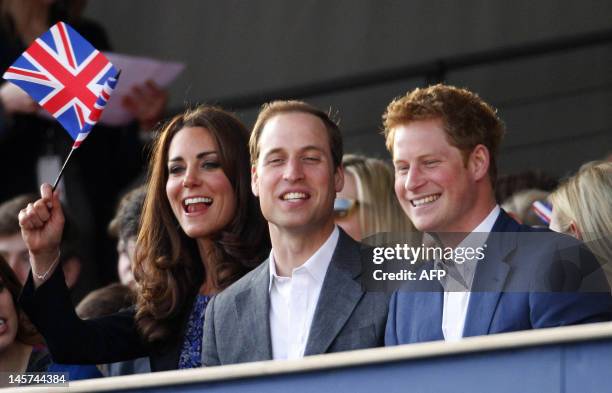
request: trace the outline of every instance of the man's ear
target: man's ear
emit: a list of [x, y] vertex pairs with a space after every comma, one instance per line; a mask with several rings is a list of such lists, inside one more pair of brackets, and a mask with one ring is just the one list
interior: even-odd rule
[[474, 148], [469, 157], [467, 166], [474, 179], [478, 181], [485, 177], [488, 173], [489, 168], [490, 164], [490, 154], [485, 145], [479, 144]]
[[344, 169], [342, 165], [340, 165], [335, 169], [334, 174], [334, 184], [336, 193], [341, 191], [343, 189], [344, 183]]
[[258, 177], [256, 164], [251, 167], [251, 186], [253, 194], [257, 197], [259, 197], [259, 192]]

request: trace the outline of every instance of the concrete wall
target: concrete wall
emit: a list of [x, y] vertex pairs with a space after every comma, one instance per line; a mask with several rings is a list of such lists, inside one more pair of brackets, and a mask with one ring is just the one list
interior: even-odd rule
[[[612, 1], [587, 0], [580, 2], [552, 0], [524, 1], [496, 1], [474, 0], [448, 1], [276, 0], [172, 1], [150, 0], [110, 1], [91, 0], [85, 13], [106, 27], [116, 51], [184, 61], [189, 67], [172, 87], [171, 108], [180, 109], [184, 103], [214, 102], [241, 95], [323, 81], [368, 72], [435, 61], [442, 58], [578, 35], [612, 28]], [[501, 173], [539, 168], [559, 176], [572, 171], [582, 162], [602, 157], [612, 149], [612, 42], [600, 45], [451, 71], [446, 74], [446, 82], [471, 88], [498, 108], [508, 127], [508, 133], [502, 153]], [[318, 106], [337, 108], [346, 136], [346, 150], [387, 157], [382, 138], [377, 133], [381, 123], [380, 117], [390, 99], [426, 82], [424, 75], [413, 79], [308, 98]], [[257, 108], [241, 108], [239, 114], [251, 126]]]

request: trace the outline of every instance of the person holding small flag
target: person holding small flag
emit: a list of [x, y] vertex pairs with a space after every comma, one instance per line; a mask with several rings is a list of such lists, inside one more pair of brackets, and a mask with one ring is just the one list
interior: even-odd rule
[[[72, 163], [67, 168], [61, 185], [63, 202], [70, 207], [88, 250], [84, 258], [83, 281], [93, 286], [111, 281], [116, 273], [109, 262], [115, 259], [114, 242], [107, 234], [106, 227], [113, 216], [117, 201], [124, 190], [140, 179], [146, 165], [143, 149], [149, 141], [151, 131], [164, 115], [168, 94], [154, 85], [136, 86], [123, 104], [138, 120], [124, 126], [97, 125], [87, 141], [71, 159]], [[73, 142], [58, 122], [39, 116], [40, 106], [15, 84], [0, 80], [0, 166], [7, 169], [2, 172], [0, 181], [11, 187], [0, 187], [0, 202], [24, 193], [36, 192], [39, 183], [53, 181]], [[107, 51], [112, 49], [107, 36], [101, 25], [80, 16], [85, 2], [77, 0], [49, 1], [25, 0], [2, 0], [0, 11], [0, 74], [4, 73], [31, 43], [52, 25], [61, 20], [66, 21], [99, 51]]]
[[249, 155], [247, 146], [248, 132], [238, 119], [219, 108], [200, 107], [176, 116], [162, 130], [155, 142], [137, 245], [134, 271], [137, 284], [137, 303], [135, 308], [95, 320], [81, 320], [75, 315], [69, 300], [61, 269], [56, 269], [63, 226], [63, 214], [57, 192], [53, 193], [49, 183], [42, 186], [40, 199], [20, 212], [19, 218], [22, 234], [30, 253], [31, 271], [20, 299], [21, 305], [46, 340], [55, 361], [74, 364], [94, 364], [115, 362], [145, 356], [150, 357], [152, 371], [201, 366], [202, 332], [205, 308], [210, 297], [231, 284], [266, 258], [270, 249], [269, 236], [257, 202], [250, 189]]

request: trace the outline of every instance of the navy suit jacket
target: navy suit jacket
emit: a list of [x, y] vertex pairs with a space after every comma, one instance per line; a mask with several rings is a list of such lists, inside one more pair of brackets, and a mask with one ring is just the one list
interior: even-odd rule
[[[491, 231], [504, 233], [488, 237], [484, 259], [478, 263], [468, 307], [463, 334], [464, 337], [593, 322], [612, 320], [612, 299], [603, 274], [592, 254], [579, 242], [567, 236], [520, 225], [502, 210]], [[440, 285], [437, 281], [426, 284], [431, 288], [407, 286], [395, 292], [391, 298], [385, 336], [385, 345], [396, 345], [445, 339], [442, 332], [443, 292], [433, 288]], [[595, 286], [600, 292], [592, 291]]]
[[[151, 371], [161, 371], [177, 369], [183, 341], [184, 333], [180, 333], [180, 338], [166, 345], [148, 345], [142, 338], [135, 324], [135, 308], [131, 307], [107, 316], [85, 320], [78, 317], [72, 304], [62, 269], [58, 268], [39, 288], [35, 290], [31, 271], [19, 299], [19, 303], [37, 329], [43, 336], [55, 362], [67, 364], [95, 364], [115, 362], [149, 356]], [[176, 329], [184, 330], [187, 324], [186, 320], [177, 324]]]

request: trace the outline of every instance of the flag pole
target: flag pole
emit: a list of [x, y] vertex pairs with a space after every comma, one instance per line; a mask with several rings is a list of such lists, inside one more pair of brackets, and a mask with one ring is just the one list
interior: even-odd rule
[[68, 163], [73, 153], [76, 149], [77, 148], [73, 147], [72, 148], [69, 154], [64, 162], [62, 167], [55, 181], [53, 186], [52, 191], [55, 191], [56, 188]]

